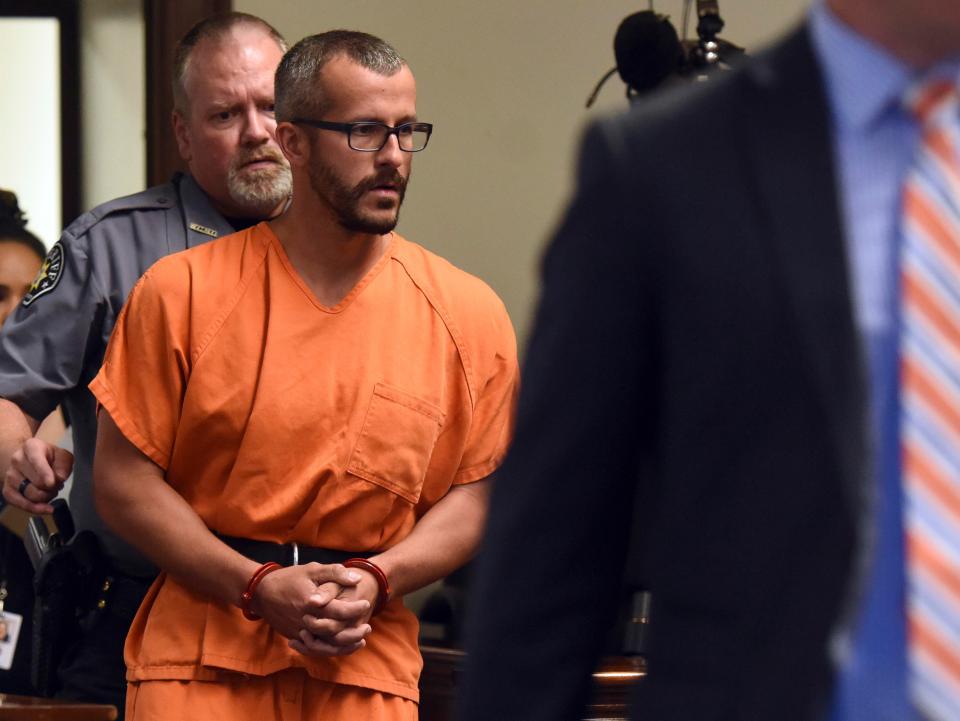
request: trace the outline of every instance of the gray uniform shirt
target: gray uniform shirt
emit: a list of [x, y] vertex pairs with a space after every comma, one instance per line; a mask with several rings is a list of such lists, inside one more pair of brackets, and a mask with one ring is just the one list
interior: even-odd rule
[[123, 304], [139, 277], [159, 258], [234, 231], [190, 176], [177, 174], [169, 183], [105, 203], [78, 218], [65, 229], [59, 241], [50, 250], [34, 286], [0, 330], [0, 397], [10, 400], [35, 419], [41, 420], [62, 403], [72, 426], [75, 461], [69, 501], [77, 530], [87, 529], [96, 533], [117, 569], [139, 577], [153, 574], [157, 570], [140, 554], [108, 530], [95, 512], [92, 490], [92, 465], [96, 434], [95, 401], [87, 386], [101, 366], [107, 342]]

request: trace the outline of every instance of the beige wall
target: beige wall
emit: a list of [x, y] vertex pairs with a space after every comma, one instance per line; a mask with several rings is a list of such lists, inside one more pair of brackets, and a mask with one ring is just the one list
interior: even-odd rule
[[136, 192], [144, 188], [146, 175], [145, 124], [145, 42], [141, 0], [84, 0], [80, 3], [81, 15], [81, 112], [83, 152], [82, 207], [87, 209], [112, 198]]
[[[263, 16], [294, 42], [306, 34], [336, 27], [361, 29], [387, 38], [408, 59], [419, 81], [419, 115], [437, 125], [429, 150], [416, 158], [414, 179], [402, 215], [400, 231], [488, 281], [504, 299], [523, 341], [537, 292], [536, 267], [540, 254], [568, 196], [577, 140], [583, 124], [593, 116], [626, 108], [621, 81], [611, 78], [591, 111], [584, 110], [585, 99], [601, 75], [614, 64], [611, 39], [622, 17], [648, 6], [639, 0], [485, 0], [350, 0], [234, 0], [235, 9]], [[84, 158], [83, 198], [85, 207], [143, 188], [145, 174], [143, 24], [140, 0], [83, 0], [82, 23]], [[801, 15], [806, 0], [721, 0], [721, 12], [727, 23], [723, 36], [752, 50], [774, 37]], [[683, 0], [657, 0], [655, 6], [680, 27]]]
[[[625, 107], [622, 83], [616, 78], [609, 81], [593, 111], [584, 110], [584, 101], [600, 76], [613, 65], [612, 38], [621, 18], [648, 5], [636, 0], [495, 0], [343, 1], [292, 0], [234, 0], [235, 9], [263, 16], [294, 42], [304, 35], [338, 27], [364, 30], [384, 37], [398, 48], [417, 75], [419, 116], [437, 126], [429, 149], [415, 159], [414, 176], [402, 215], [400, 231], [488, 281], [505, 301], [523, 340], [537, 291], [536, 266], [543, 247], [569, 193], [576, 143], [582, 124], [593, 115]], [[728, 26], [722, 36], [752, 48], [776, 35], [802, 13], [806, 0], [725, 0], [720, 7]], [[682, 2], [658, 0], [655, 6], [680, 26]]]

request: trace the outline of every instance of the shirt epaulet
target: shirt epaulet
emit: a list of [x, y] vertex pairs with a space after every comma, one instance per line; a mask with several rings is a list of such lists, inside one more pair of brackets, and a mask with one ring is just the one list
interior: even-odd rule
[[152, 210], [168, 211], [176, 206], [178, 196], [177, 191], [173, 183], [169, 182], [162, 185], [153, 187], [141, 192], [112, 200], [98, 206], [79, 217], [67, 227], [66, 232], [73, 237], [78, 237], [84, 235], [95, 225], [111, 215], [124, 212]]

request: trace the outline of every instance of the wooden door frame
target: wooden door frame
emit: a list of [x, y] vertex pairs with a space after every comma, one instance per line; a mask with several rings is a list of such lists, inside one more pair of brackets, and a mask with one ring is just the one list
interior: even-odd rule
[[143, 0], [146, 43], [146, 124], [147, 185], [151, 186], [166, 182], [175, 171], [185, 169], [180, 159], [172, 129], [171, 116], [173, 109], [172, 84], [173, 57], [177, 42], [194, 25], [205, 17], [232, 9], [232, 0]]

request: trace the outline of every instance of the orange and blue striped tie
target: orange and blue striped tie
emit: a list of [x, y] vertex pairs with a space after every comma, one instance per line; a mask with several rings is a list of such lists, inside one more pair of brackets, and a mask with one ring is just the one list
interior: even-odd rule
[[904, 187], [901, 269], [901, 431], [906, 567], [906, 614], [910, 695], [917, 708], [929, 721], [960, 721], [960, 154], [960, 104], [956, 87], [943, 81], [915, 87], [907, 101], [921, 127], [921, 139]]

